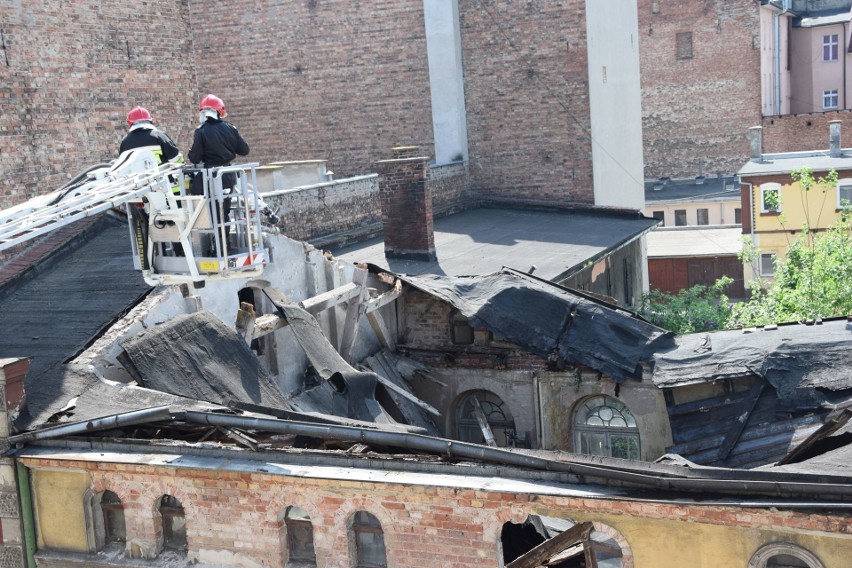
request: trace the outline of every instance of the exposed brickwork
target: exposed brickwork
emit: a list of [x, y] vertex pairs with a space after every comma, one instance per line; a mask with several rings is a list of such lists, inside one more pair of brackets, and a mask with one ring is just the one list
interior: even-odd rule
[[428, 260], [436, 260], [435, 249], [431, 190], [426, 184], [427, 158], [410, 157], [382, 161], [377, 163], [382, 175], [379, 188], [379, 195], [383, 221], [385, 254], [389, 257]]
[[585, 2], [578, 0], [558, 2], [509, 2], [494, 0], [459, 2], [464, 72], [471, 180], [473, 187], [482, 191], [484, 197], [538, 199], [550, 202], [594, 202], [592, 173], [585, 14]]
[[432, 128], [428, 70], [422, 2], [416, 0], [356, 2], [336, 1], [275, 2], [202, 0], [191, 3], [192, 27], [200, 90], [222, 96], [233, 119], [252, 148], [250, 160], [264, 162], [278, 160], [326, 159], [338, 178], [374, 172], [375, 162], [387, 156], [387, 149], [402, 144], [432, 147]]
[[[603, 516], [675, 521], [685, 531], [694, 530], [696, 538], [701, 535], [701, 525], [724, 525], [752, 529], [770, 526], [772, 531], [812, 530], [843, 534], [852, 532], [852, 519], [842, 514], [813, 514], [769, 508], [744, 509], [732, 506], [704, 506], [693, 504], [584, 498], [424, 485], [410, 485], [209, 470], [24, 458], [27, 467], [58, 467], [86, 471], [92, 476], [94, 492], [110, 489], [123, 501], [128, 541], [154, 548], [160, 531], [153, 505], [164, 492], [179, 498], [185, 510], [189, 561], [211, 551], [232, 551], [259, 565], [275, 567], [284, 566], [280, 518], [289, 505], [298, 505], [309, 514], [313, 527], [318, 566], [348, 566], [349, 528], [354, 511], [365, 510], [376, 516], [382, 525], [389, 566], [456, 567], [493, 567], [497, 560], [500, 532], [505, 522], [523, 522], [529, 514], [580, 520], [598, 520]], [[617, 540], [628, 543], [644, 538], [642, 534], [629, 532]]]
[[[773, 153], [818, 150], [827, 150], [829, 146], [829, 130], [828, 123], [833, 120], [840, 120], [844, 123], [841, 128], [841, 146], [845, 148], [852, 147], [852, 111], [832, 111], [832, 112], [782, 116], [778, 117], [766, 117], [762, 119], [763, 153]], [[743, 136], [747, 138], [747, 131], [743, 129]]]
[[[706, 0], [666, 1], [638, 0], [645, 171], [646, 178], [698, 176], [700, 167], [705, 175], [735, 173], [748, 158], [747, 128], [760, 123], [760, 101], [759, 3], [750, 0]], [[692, 32], [692, 58], [678, 59], [678, 34]], [[658, 6], [657, 14], [652, 12], [652, 5]]]
[[105, 0], [98, 2], [67, 2], [54, 0], [5, 3], [0, 20], [4, 48], [0, 53], [0, 100], [4, 101], [0, 119], [0, 207], [6, 207], [57, 188], [88, 166], [114, 158], [125, 131], [126, 112], [137, 103], [148, 107], [157, 122], [170, 134], [184, 151], [189, 147], [194, 118], [195, 84], [186, 0], [174, 0], [152, 3], [132, 9], [119, 0]]

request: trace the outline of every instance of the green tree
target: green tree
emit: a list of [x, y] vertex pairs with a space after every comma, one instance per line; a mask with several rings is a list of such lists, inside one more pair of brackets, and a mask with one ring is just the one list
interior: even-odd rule
[[852, 229], [848, 217], [844, 215], [838, 224], [817, 235], [810, 230], [804, 231], [789, 247], [785, 259], [776, 262], [774, 282], [765, 289], [758, 286], [751, 286], [751, 298], [746, 302], [732, 305], [728, 327], [745, 327], [792, 321], [800, 321], [852, 314]]
[[643, 296], [639, 314], [655, 325], [678, 334], [725, 329], [730, 313], [730, 303], [723, 290], [734, 281], [729, 277], [725, 276], [716, 281], [712, 286], [697, 285], [673, 295], [658, 291], [651, 291]]

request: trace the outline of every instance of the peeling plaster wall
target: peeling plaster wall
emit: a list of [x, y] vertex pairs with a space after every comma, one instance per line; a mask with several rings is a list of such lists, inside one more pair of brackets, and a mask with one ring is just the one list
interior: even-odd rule
[[38, 549], [49, 548], [82, 552], [88, 552], [88, 545], [86, 527], [86, 517], [83, 506], [85, 494], [91, 484], [91, 477], [86, 471], [80, 470], [69, 471], [62, 469], [41, 469], [31, 472], [31, 478]]
[[[367, 479], [368, 471], [267, 464], [268, 473], [202, 468], [222, 460], [193, 457], [193, 468], [151, 464], [135, 458], [133, 464], [82, 461], [72, 456], [71, 460], [25, 457], [22, 462], [38, 476], [49, 470], [59, 485], [84, 489], [78, 481], [89, 478], [93, 493], [108, 489], [116, 493], [124, 505], [128, 540], [157, 553], [158, 518], [153, 505], [164, 492], [178, 498], [185, 509], [188, 546], [187, 562], [216, 559], [217, 565], [284, 567], [286, 537], [280, 519], [288, 505], [301, 506], [311, 518], [318, 567], [347, 568], [353, 566], [350, 530], [352, 515], [359, 510], [369, 511], [381, 522], [389, 566], [417, 566], [421, 568], [456, 566], [491, 568], [498, 564], [500, 532], [505, 522], [522, 523], [529, 514], [594, 523], [614, 536], [624, 554], [624, 567], [746, 566], [752, 554], [767, 542], [789, 542], [799, 544], [818, 556], [826, 567], [846, 566], [852, 539], [852, 516], [829, 511], [814, 513], [786, 510], [782, 507], [745, 507], [696, 503], [691, 500], [669, 502], [595, 496], [594, 488], [583, 485], [584, 493], [571, 495], [568, 486], [465, 476], [419, 474], [401, 478], [389, 473]], [[69, 517], [81, 516], [82, 501], [75, 498], [66, 503]], [[130, 461], [132, 456], [109, 455], [108, 460]]]

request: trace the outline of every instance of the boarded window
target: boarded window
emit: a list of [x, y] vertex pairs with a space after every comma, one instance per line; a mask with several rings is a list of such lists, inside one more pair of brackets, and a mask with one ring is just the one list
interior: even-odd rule
[[705, 208], [697, 209], [697, 225], [709, 225], [709, 210]]
[[675, 226], [687, 226], [687, 214], [686, 210], [675, 210]]
[[387, 566], [385, 546], [381, 524], [376, 517], [365, 511], [359, 511], [355, 513], [353, 524], [353, 533], [356, 555], [356, 568], [383, 568]]
[[676, 57], [678, 60], [693, 59], [693, 39], [692, 32], [682, 32], [676, 34]]

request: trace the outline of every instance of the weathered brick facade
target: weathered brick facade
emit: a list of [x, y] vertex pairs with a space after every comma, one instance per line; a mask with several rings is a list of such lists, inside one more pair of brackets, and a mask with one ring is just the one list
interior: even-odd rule
[[[322, 472], [300, 467], [298, 475], [286, 474], [286, 464], [276, 473], [151, 465], [30, 458], [22, 460], [37, 478], [40, 472], [83, 472], [90, 478], [92, 491], [111, 490], [123, 501], [128, 542], [155, 555], [162, 534], [154, 504], [163, 493], [178, 497], [185, 511], [188, 548], [187, 559], [223, 565], [284, 567], [286, 555], [286, 539], [282, 519], [287, 506], [297, 505], [310, 515], [318, 567], [331, 568], [352, 566], [353, 545], [351, 534], [352, 515], [359, 510], [368, 511], [381, 522], [388, 567], [492, 567], [497, 565], [503, 524], [523, 522], [529, 514], [596, 523], [596, 528], [612, 534], [623, 555], [622, 566], [698, 566], [709, 557], [726, 559], [744, 567], [753, 551], [762, 543], [791, 538], [804, 543], [830, 566], [832, 559], [842, 558], [852, 524], [847, 514], [798, 512], [765, 507], [746, 509], [733, 505], [634, 500], [615, 497], [570, 496], [564, 491], [531, 483], [522, 489], [476, 488], [477, 481], [455, 485], [461, 480], [433, 477], [434, 484], [394, 481], [394, 475], [381, 475], [382, 481], [367, 480], [354, 472]], [[723, 551], [713, 537], [729, 542]], [[48, 550], [45, 559], [63, 557]], [[64, 565], [40, 561], [47, 566]], [[205, 458], [194, 458], [203, 465]], [[278, 469], [272, 462], [266, 467]]]
[[759, 124], [761, 119], [760, 96], [759, 5], [752, 0], [687, 0], [683, 1], [639, 0], [639, 32], [643, 101], [643, 121], [645, 178], [667, 176], [680, 178], [736, 172], [748, 157], [747, 127]]
[[852, 146], [852, 111], [832, 111], [823, 113], [766, 117], [762, 119], [763, 153], [777, 153], [829, 149], [829, 133], [828, 122], [835, 120], [842, 120], [845, 128], [841, 128], [841, 147], [846, 148]]
[[172, 0], [131, 7], [117, 0], [94, 2], [62, 2], [55, 0], [35, 0], [26, 2], [4, 2], [0, 17], [0, 102], [0, 207], [6, 207], [57, 188], [91, 165], [114, 158], [125, 131], [126, 113], [135, 105], [147, 106], [156, 120], [184, 151], [189, 147], [194, 120], [195, 80], [186, 0]]

